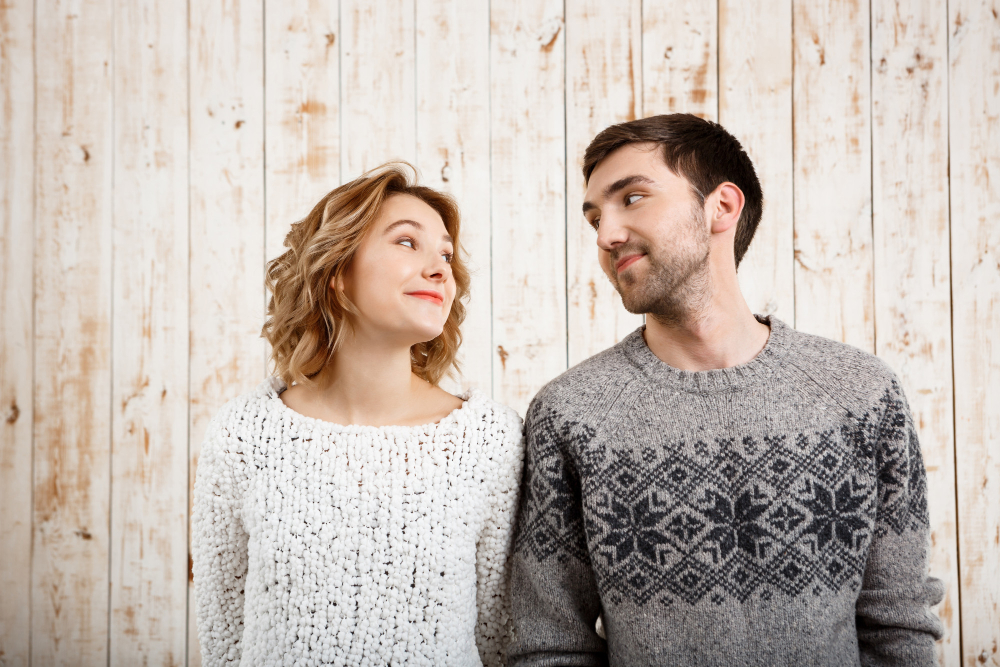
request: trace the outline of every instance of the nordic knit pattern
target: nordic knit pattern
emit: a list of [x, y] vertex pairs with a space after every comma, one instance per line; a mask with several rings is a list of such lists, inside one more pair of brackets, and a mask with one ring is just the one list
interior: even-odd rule
[[517, 414], [473, 390], [462, 406], [436, 424], [417, 427], [342, 426], [304, 416], [286, 407], [279, 396], [285, 385], [273, 377], [253, 392], [228, 403], [211, 422], [198, 466], [192, 522], [192, 545], [199, 634], [204, 665], [502, 665], [509, 624], [507, 565], [522, 459], [521, 424]]
[[[852, 347], [794, 331], [773, 317], [768, 345], [752, 362], [732, 368], [702, 372], [681, 372], [658, 360], [645, 343], [641, 328], [613, 348], [577, 366], [545, 387], [531, 404], [526, 422], [526, 472], [513, 566], [515, 644], [511, 649], [512, 665], [672, 665], [676, 667], [818, 665], [896, 665], [912, 667], [935, 664], [933, 641], [942, 635], [941, 623], [928, 609], [944, 595], [941, 582], [927, 577], [929, 532], [925, 472], [913, 423], [897, 378], [881, 361]], [[607, 642], [593, 631], [601, 613]]]

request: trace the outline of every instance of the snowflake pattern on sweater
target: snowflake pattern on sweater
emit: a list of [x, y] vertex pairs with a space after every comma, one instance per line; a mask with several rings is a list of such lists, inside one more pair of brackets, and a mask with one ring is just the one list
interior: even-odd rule
[[[610, 449], [605, 442], [593, 445], [594, 428], [561, 418], [555, 410], [536, 402], [527, 418], [533, 426], [535, 448], [524, 491], [525, 513], [516, 548], [530, 550], [536, 559], [573, 557], [589, 564], [591, 557], [598, 558], [600, 583], [614, 601], [622, 596], [643, 604], [655, 598], [667, 606], [679, 600], [692, 604], [707, 596], [720, 605], [728, 594], [743, 602], [756, 592], [766, 599], [777, 591], [793, 596], [860, 585], [867, 557], [867, 546], [873, 534], [926, 528], [928, 522], [923, 464], [897, 383], [885, 390], [878, 410], [850, 416], [840, 429], [752, 438], [665, 442], [656, 447]], [[561, 462], [576, 457], [586, 482], [581, 485], [579, 472]], [[876, 483], [883, 510], [878, 521], [875, 515]], [[876, 452], [872, 443], [887, 443]]]
[[304, 665], [502, 665], [510, 625], [506, 564], [511, 543], [522, 457], [521, 423], [516, 413], [475, 391], [464, 397], [464, 405], [436, 424], [414, 427], [342, 426], [300, 415], [285, 406], [278, 395], [285, 385], [273, 377], [253, 392], [226, 404], [209, 427], [198, 468], [192, 522], [193, 569], [203, 664]]

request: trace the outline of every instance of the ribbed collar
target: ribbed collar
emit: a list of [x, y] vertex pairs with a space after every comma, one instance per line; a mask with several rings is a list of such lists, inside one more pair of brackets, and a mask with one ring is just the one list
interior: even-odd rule
[[751, 360], [743, 364], [727, 368], [704, 371], [688, 371], [677, 369], [660, 360], [649, 348], [643, 336], [644, 326], [631, 333], [615, 347], [648, 378], [655, 383], [673, 387], [679, 390], [696, 393], [713, 393], [743, 388], [756, 382], [764, 381], [772, 377], [788, 350], [793, 330], [780, 320], [772, 316], [755, 315], [759, 321], [770, 326], [769, 338], [763, 349]]

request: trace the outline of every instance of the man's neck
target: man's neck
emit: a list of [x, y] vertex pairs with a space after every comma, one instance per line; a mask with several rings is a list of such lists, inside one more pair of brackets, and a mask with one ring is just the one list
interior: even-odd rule
[[750, 362], [767, 344], [770, 328], [756, 319], [736, 285], [723, 289], [713, 289], [710, 298], [676, 322], [664, 322], [651, 315], [647, 316], [644, 338], [651, 351], [663, 362], [677, 369], [689, 371], [703, 371], [731, 367]]

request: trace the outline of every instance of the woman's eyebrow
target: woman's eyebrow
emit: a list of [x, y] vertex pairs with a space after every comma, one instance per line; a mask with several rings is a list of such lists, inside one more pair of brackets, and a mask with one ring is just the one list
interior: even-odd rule
[[[397, 227], [404, 225], [410, 225], [422, 231], [424, 230], [424, 226], [420, 223], [416, 221], [408, 219], [401, 219], [390, 224], [382, 234], [387, 234]], [[453, 243], [453, 236], [446, 234], [442, 237], [445, 242]]]
[[418, 222], [412, 220], [406, 219], [402, 219], [392, 223], [384, 230], [383, 234], [387, 234], [396, 228], [403, 225], [411, 225], [419, 230], [423, 230], [424, 228], [422, 224]]

